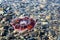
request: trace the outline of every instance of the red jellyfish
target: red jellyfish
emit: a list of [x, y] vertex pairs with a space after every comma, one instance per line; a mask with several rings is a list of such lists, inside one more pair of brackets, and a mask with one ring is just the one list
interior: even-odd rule
[[11, 21], [11, 24], [13, 28], [18, 30], [18, 32], [22, 32], [26, 30], [31, 30], [34, 26], [36, 22], [33, 18], [25, 17], [23, 18], [16, 18]]

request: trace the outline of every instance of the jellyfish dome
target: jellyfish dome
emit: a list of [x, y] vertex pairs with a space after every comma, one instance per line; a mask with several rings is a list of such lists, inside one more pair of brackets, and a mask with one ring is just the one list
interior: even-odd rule
[[18, 18], [12, 19], [11, 24], [14, 29], [17, 29], [18, 32], [22, 32], [26, 30], [32, 30], [30, 29], [34, 28], [36, 22], [35, 21], [33, 18], [25, 17], [21, 18]]

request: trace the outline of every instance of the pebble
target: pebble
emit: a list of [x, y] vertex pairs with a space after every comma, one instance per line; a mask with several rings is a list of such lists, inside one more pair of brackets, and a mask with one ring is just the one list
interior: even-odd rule
[[4, 32], [3, 31], [2, 36], [6, 36], [8, 33], [7, 29], [6, 31], [5, 29]]
[[5, 13], [3, 12], [3, 8], [0, 8], [0, 14], [1, 14]]
[[44, 25], [48, 24], [48, 22], [43, 22], [40, 24]]

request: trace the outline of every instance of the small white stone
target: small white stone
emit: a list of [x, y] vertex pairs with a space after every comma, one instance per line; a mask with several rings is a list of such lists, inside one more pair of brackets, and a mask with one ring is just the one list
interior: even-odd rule
[[24, 18], [24, 14], [20, 16], [18, 17], [20, 18]]
[[47, 5], [42, 4], [40, 4], [40, 8], [43, 8]]
[[9, 8], [8, 6], [6, 10], [9, 10]]
[[11, 4], [16, 7], [16, 4], [15, 3]]
[[23, 38], [23, 36], [19, 36], [22, 38]]
[[35, 31], [37, 31], [36, 27], [34, 30]]
[[3, 8], [0, 8], [0, 14], [1, 14], [5, 13], [3, 12]]
[[48, 22], [42, 22], [42, 25], [48, 24]]
[[2, 2], [2, 0], [0, 0], [0, 5]]
[[0, 10], [0, 14], [3, 14], [5, 12], [1, 11]]

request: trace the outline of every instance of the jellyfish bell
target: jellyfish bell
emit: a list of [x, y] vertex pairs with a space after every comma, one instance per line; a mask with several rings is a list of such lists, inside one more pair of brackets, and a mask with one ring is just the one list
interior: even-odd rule
[[18, 30], [16, 31], [22, 33], [25, 32], [27, 30], [32, 30], [30, 29], [34, 28], [36, 21], [32, 18], [28, 17], [24, 17], [22, 18], [18, 18], [12, 19], [11, 23], [10, 23], [15, 30]]

